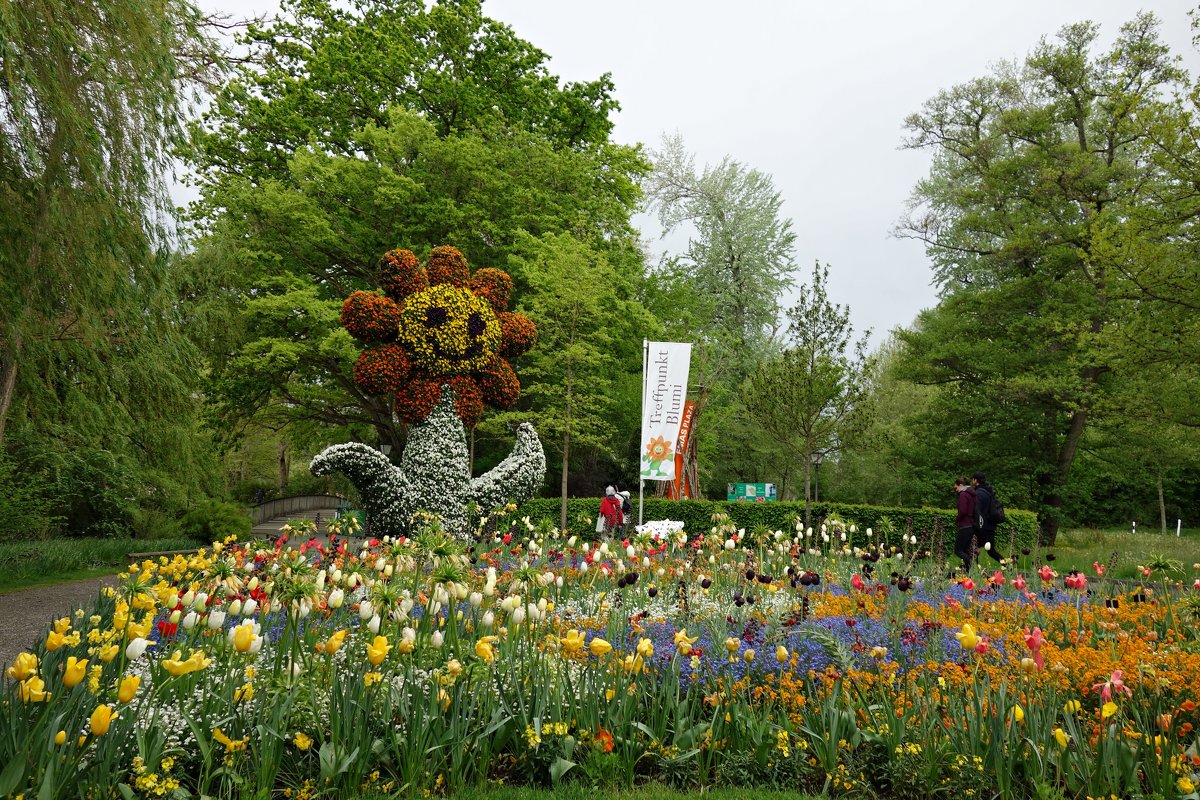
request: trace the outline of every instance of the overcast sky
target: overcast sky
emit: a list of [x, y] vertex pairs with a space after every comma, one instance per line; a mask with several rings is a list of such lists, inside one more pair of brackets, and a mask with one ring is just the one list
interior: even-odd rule
[[[1151, 10], [1162, 20], [1162, 36], [1193, 74], [1200, 60], [1192, 45], [1188, 2], [1129, 3], [1112, 0], [1016, 0], [986, 3], [957, 0], [850, 2], [687, 0], [486, 0], [483, 10], [552, 56], [550, 69], [565, 80], [587, 80], [611, 71], [622, 108], [615, 119], [615, 140], [657, 146], [664, 131], [678, 131], [699, 163], [717, 163], [725, 154], [773, 176], [797, 232], [796, 260], [803, 278], [815, 259], [831, 265], [830, 292], [835, 301], [849, 304], [856, 329], [873, 328], [876, 342], [895, 326], [909, 324], [920, 310], [936, 302], [922, 245], [890, 236], [911, 189], [929, 166], [925, 153], [900, 150], [903, 119], [939, 90], [984, 74], [997, 61], [1022, 58], [1040, 39], [1069, 23], [1089, 19], [1100, 23], [1105, 46], [1138, 10]], [[200, 0], [204, 7], [242, 14], [277, 9], [271, 0]], [[652, 218], [638, 220], [654, 253], [664, 247]]]

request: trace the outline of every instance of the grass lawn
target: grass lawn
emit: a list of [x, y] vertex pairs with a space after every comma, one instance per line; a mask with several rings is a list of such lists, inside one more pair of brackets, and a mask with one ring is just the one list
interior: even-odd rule
[[1041, 548], [1020, 559], [1021, 568], [1034, 570], [1045, 563], [1045, 553], [1054, 553], [1055, 559], [1051, 565], [1061, 575], [1066, 575], [1072, 568], [1094, 577], [1093, 563], [1098, 562], [1108, 568], [1107, 577], [1131, 580], [1141, 578], [1136, 568], [1160, 556], [1177, 561], [1182, 569], [1168, 573], [1172, 579], [1194, 579], [1193, 564], [1200, 563], [1200, 528], [1185, 528], [1177, 538], [1173, 530], [1164, 536], [1158, 528], [1140, 529], [1134, 535], [1129, 528], [1118, 529], [1068, 529], [1060, 532], [1056, 546], [1052, 548]]
[[127, 554], [131, 552], [165, 551], [205, 546], [190, 539], [71, 538], [9, 542], [0, 543], [0, 593], [36, 586], [107, 575], [123, 570], [128, 564]]

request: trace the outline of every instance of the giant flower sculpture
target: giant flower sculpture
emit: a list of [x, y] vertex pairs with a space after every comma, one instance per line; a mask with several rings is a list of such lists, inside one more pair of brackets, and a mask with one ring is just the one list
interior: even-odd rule
[[508, 310], [512, 289], [511, 277], [497, 269], [483, 268], [470, 275], [465, 257], [455, 247], [434, 247], [423, 267], [412, 251], [391, 250], [380, 260], [379, 277], [384, 293], [354, 292], [343, 304], [341, 323], [354, 337], [366, 345], [355, 364], [354, 381], [365, 393], [394, 396], [396, 413], [406, 422], [418, 423], [428, 418], [447, 383], [454, 389], [457, 413], [465, 425], [472, 428], [479, 420], [485, 404], [498, 409], [508, 409], [519, 397], [520, 385], [508, 359], [525, 353], [536, 344], [537, 328], [525, 315]]
[[536, 343], [537, 329], [526, 316], [508, 310], [512, 289], [511, 277], [499, 270], [484, 268], [471, 274], [463, 254], [451, 246], [434, 247], [423, 266], [410, 250], [390, 250], [379, 262], [379, 282], [384, 294], [357, 291], [345, 300], [341, 314], [342, 327], [366, 346], [354, 364], [354, 383], [367, 394], [391, 396], [397, 416], [412, 426], [399, 469], [371, 448], [360, 444], [335, 445], [316, 457], [311, 467], [315, 475], [341, 471], [355, 483], [377, 533], [405, 531], [418, 510], [437, 513], [449, 531], [465, 536], [467, 505], [472, 502], [483, 511], [507, 501], [521, 502], [535, 494], [545, 475], [545, 455], [531, 424], [520, 426], [513, 454], [488, 474], [472, 481], [463, 425], [474, 427], [486, 406], [507, 409], [519, 398], [520, 384], [508, 360], [526, 352]]

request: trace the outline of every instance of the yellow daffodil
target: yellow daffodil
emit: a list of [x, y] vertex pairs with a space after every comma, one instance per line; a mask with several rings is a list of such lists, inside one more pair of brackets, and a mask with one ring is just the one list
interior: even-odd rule
[[1064, 749], [1068, 746], [1069, 741], [1069, 737], [1061, 727], [1056, 727], [1053, 731], [1054, 737], [1060, 747]]
[[69, 689], [79, 684], [86, 677], [88, 659], [80, 660], [73, 656], [69, 656], [64, 669], [63, 678], [64, 686]]
[[1101, 709], [1102, 719], [1106, 720], [1112, 717], [1118, 711], [1118, 707], [1116, 703], [1109, 701], [1104, 704]]
[[636, 648], [637, 654], [643, 658], [648, 659], [653, 657], [654, 651], [653, 642], [648, 638], [643, 638], [639, 640]]
[[626, 673], [635, 675], [639, 674], [644, 670], [645, 666], [642, 656], [636, 654], [626, 655], [623, 661], [623, 668]]
[[1077, 714], [1081, 709], [1081, 703], [1077, 700], [1070, 700], [1065, 703], [1063, 709], [1066, 714]]
[[17, 681], [22, 681], [36, 674], [38, 669], [39, 663], [36, 656], [27, 652], [21, 652], [14, 660], [12, 665], [7, 670], [8, 677]]
[[300, 751], [306, 751], [313, 745], [313, 740], [308, 736], [302, 732], [297, 732], [293, 738], [293, 743]]
[[62, 635], [67, 634], [71, 628], [71, 622], [70, 617], [63, 617], [54, 621], [53, 626], [54, 631]]
[[977, 634], [974, 626], [969, 623], [964, 623], [960, 632], [954, 634], [964, 649], [970, 651], [975, 649], [980, 642], [980, 638]]
[[1192, 793], [1196, 789], [1196, 785], [1188, 776], [1182, 776], [1177, 779], [1177, 788], [1180, 793], [1184, 795]]
[[128, 675], [124, 677], [119, 686], [118, 693], [118, 700], [122, 703], [129, 703], [135, 696], [140, 685], [140, 676], [134, 675]]
[[106, 705], [99, 705], [92, 713], [89, 718], [89, 724], [91, 732], [97, 736], [103, 736], [108, 733], [112, 722], [118, 717], [110, 706]]
[[592, 639], [589, 645], [589, 649], [592, 654], [597, 657], [601, 657], [612, 650], [612, 645], [603, 638], [596, 637]]
[[378, 683], [382, 680], [382, 674], [378, 672], [367, 672], [363, 676], [364, 685], [368, 687], [372, 686]]
[[372, 643], [368, 644], [367, 649], [368, 660], [372, 666], [377, 666], [381, 664], [391, 650], [391, 646], [388, 642], [386, 636], [376, 635]]
[[572, 657], [581, 651], [586, 641], [577, 629], [568, 630], [567, 636], [559, 638], [563, 655], [567, 657]]
[[45, 690], [45, 684], [41, 677], [31, 676], [19, 684], [19, 691], [22, 700], [27, 703], [32, 703], [43, 702], [49, 699], [53, 695]]
[[700, 637], [688, 637], [686, 627], [676, 632], [674, 636], [674, 642], [680, 654], [686, 656], [690, 654], [692, 647]]

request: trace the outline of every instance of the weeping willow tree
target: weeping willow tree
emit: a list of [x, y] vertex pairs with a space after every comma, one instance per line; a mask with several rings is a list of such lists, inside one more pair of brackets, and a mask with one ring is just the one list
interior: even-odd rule
[[48, 497], [48, 511], [81, 525], [118, 524], [139, 506], [184, 502], [195, 489], [197, 359], [177, 323], [178, 295], [171, 283], [169, 207], [166, 186], [172, 148], [178, 143], [195, 68], [213, 56], [198, 10], [184, 0], [25, 0], [0, 3], [0, 286], [0, 453], [9, 463], [7, 481], [40, 482], [33, 494]]

